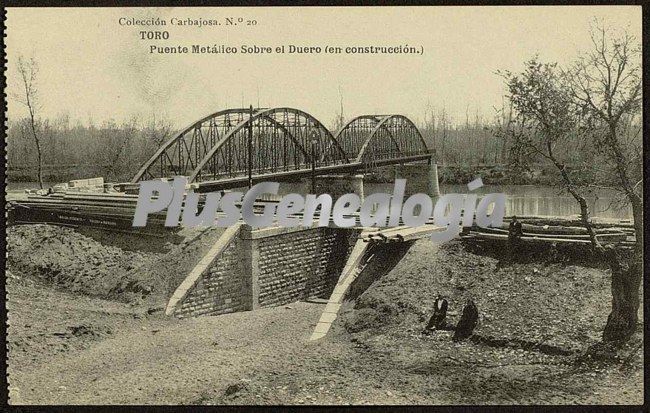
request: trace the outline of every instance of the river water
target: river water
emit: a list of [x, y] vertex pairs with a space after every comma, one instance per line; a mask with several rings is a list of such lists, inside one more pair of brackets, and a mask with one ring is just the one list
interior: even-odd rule
[[[483, 194], [499, 192], [506, 194], [506, 215], [564, 216], [576, 215], [580, 212], [577, 203], [569, 194], [563, 194], [556, 188], [548, 186], [534, 185], [486, 185], [471, 193]], [[615, 199], [615, 192], [601, 189], [592, 196], [588, 197], [589, 206], [593, 217], [632, 219], [631, 209], [627, 206], [618, 209], [609, 206]], [[364, 191], [366, 195], [380, 192], [393, 193], [393, 183], [372, 183], [364, 182]], [[309, 185], [289, 183], [281, 183], [280, 191], [282, 195], [292, 192], [305, 193]], [[6, 189], [10, 192], [22, 192], [26, 188], [38, 188], [37, 183], [29, 182], [9, 183]], [[441, 194], [450, 193], [468, 193], [467, 185], [450, 185], [444, 184], [440, 186]], [[407, 182], [407, 195], [417, 192], [426, 192], [425, 187], [410, 188]], [[53, 185], [49, 184], [45, 187]]]
[[[504, 193], [506, 197], [506, 215], [535, 216], [568, 216], [580, 214], [579, 205], [569, 193], [563, 193], [557, 188], [551, 186], [535, 185], [486, 185], [472, 192], [480, 196], [489, 193]], [[625, 205], [616, 208], [612, 205], [616, 199], [616, 193], [612, 190], [599, 189], [592, 195], [587, 197], [590, 213], [595, 217], [619, 219], [632, 219], [631, 207]], [[391, 194], [395, 183], [372, 183], [364, 182], [364, 195], [381, 192]], [[469, 192], [466, 185], [459, 185], [441, 184], [440, 188], [441, 194], [452, 193], [464, 194]], [[280, 187], [280, 194], [286, 194], [291, 192], [306, 193], [306, 185], [287, 183], [282, 183]], [[411, 186], [407, 180], [406, 195], [408, 196], [418, 192], [427, 192], [427, 187], [420, 182], [415, 182]]]
[[[518, 215], [523, 216], [527, 215], [540, 216], [565, 216], [576, 215], [580, 213], [579, 205], [569, 193], [563, 193], [557, 188], [549, 186], [533, 185], [486, 185], [472, 192], [479, 195], [490, 193], [504, 193], [506, 197], [506, 215]], [[631, 207], [627, 206], [616, 208], [610, 206], [616, 199], [616, 192], [609, 190], [599, 189], [593, 196], [587, 197], [590, 211], [592, 216], [605, 218], [632, 219]], [[369, 184], [364, 186], [365, 193], [380, 192], [392, 192], [393, 184]], [[467, 185], [448, 185], [442, 184], [440, 188], [441, 193], [468, 193]]]

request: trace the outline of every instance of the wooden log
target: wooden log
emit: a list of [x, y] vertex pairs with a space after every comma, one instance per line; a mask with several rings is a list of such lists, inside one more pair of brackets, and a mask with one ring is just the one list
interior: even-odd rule
[[[520, 238], [522, 242], [535, 243], [547, 243], [570, 244], [591, 244], [590, 240], [553, 237], [543, 237], [527, 236], [525, 235]], [[508, 235], [500, 234], [494, 234], [471, 232], [475, 237], [475, 238], [487, 240], [496, 240], [506, 242], [508, 241]], [[620, 235], [616, 237], [609, 237], [605, 239], [601, 239], [602, 242], [621, 242], [626, 241], [626, 238], [622, 238]]]
[[[534, 232], [524, 231], [523, 235], [527, 236], [543, 238], [556, 238], [579, 239], [585, 239], [589, 240], [589, 236], [586, 232], [582, 234], [564, 233], [556, 233], [555, 231], [539, 232]], [[614, 237], [616, 239], [623, 239], [627, 238], [627, 234], [622, 231], [617, 231], [607, 230], [607, 232], [602, 232], [598, 231], [596, 235], [599, 239]], [[503, 234], [507, 235], [510, 231], [500, 228], [478, 228], [472, 231], [482, 233]]]
[[[536, 225], [551, 225], [568, 226], [583, 227], [581, 220], [578, 216], [559, 217], [555, 216], [517, 216], [518, 221], [524, 223], [528, 223]], [[620, 227], [626, 227], [633, 228], [633, 221], [630, 219], [618, 219], [594, 217], [592, 219], [592, 224], [595, 228]], [[509, 223], [511, 221], [512, 217], [504, 217], [504, 222]]]

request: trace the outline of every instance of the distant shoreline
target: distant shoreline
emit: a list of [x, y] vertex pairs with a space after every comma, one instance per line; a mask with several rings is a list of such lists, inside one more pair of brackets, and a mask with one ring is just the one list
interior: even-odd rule
[[[463, 185], [480, 175], [485, 184], [496, 185], [553, 185], [553, 177], [543, 166], [534, 167], [527, 171], [516, 171], [506, 165], [496, 164], [492, 165], [438, 165], [439, 184], [456, 184]], [[84, 179], [90, 177], [103, 176], [108, 182], [129, 182], [135, 172], [126, 172], [111, 176], [105, 176], [106, 168], [101, 166], [85, 165], [80, 165], [75, 167], [65, 166], [58, 168], [51, 166], [44, 168], [44, 181], [51, 183], [66, 182], [75, 179]], [[36, 167], [32, 168], [8, 168], [7, 175], [7, 182], [16, 183], [23, 183], [36, 182]], [[380, 183], [393, 182], [395, 178], [395, 166], [379, 167], [376, 171], [366, 173], [364, 180], [369, 183]], [[419, 164], [398, 165], [398, 176], [418, 181], [426, 178], [428, 169]]]

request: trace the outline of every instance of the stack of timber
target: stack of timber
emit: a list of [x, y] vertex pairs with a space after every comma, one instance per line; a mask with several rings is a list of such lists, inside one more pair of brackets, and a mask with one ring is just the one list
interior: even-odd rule
[[[134, 233], [162, 237], [179, 230], [181, 226], [165, 227], [167, 210], [149, 213], [146, 227], [133, 227], [132, 224], [138, 198], [137, 193], [118, 192], [113, 189], [124, 184], [104, 184], [103, 180], [93, 179], [86, 179], [57, 185], [53, 188], [26, 191], [26, 199], [15, 200], [7, 202], [6, 206], [7, 218], [7, 225], [36, 224], [43, 223], [71, 227], [92, 227], [119, 232]], [[254, 205], [254, 211], [259, 214], [264, 207], [264, 202], [278, 202], [273, 200], [265, 200], [259, 199]], [[205, 204], [205, 194], [200, 194], [198, 206], [200, 212]], [[224, 216], [223, 212], [219, 211], [216, 218]], [[241, 202], [234, 204], [241, 208]]]
[[82, 192], [69, 190], [64, 192], [57, 192], [44, 195], [28, 193], [26, 200], [12, 201], [7, 204], [7, 221], [9, 225], [44, 223], [73, 227], [85, 226], [94, 227], [115, 231], [163, 236], [169, 229], [164, 227], [165, 213], [154, 213], [149, 215], [147, 227], [139, 228], [132, 227], [132, 223], [138, 196], [115, 192]]
[[[590, 244], [590, 239], [586, 229], [582, 225], [579, 218], [569, 217], [517, 217], [522, 224], [522, 232], [521, 241], [525, 243], [538, 244]], [[632, 247], [635, 241], [633, 223], [629, 220], [601, 219], [592, 219], [592, 225], [595, 230], [597, 239], [603, 244], [612, 243], [622, 247]], [[491, 228], [482, 228], [475, 226], [465, 229], [462, 234], [463, 238], [469, 241], [487, 241], [508, 243], [510, 218], [505, 218], [502, 226]]]
[[407, 242], [412, 241], [430, 236], [432, 232], [436, 232], [443, 229], [442, 227], [431, 224], [426, 224], [417, 227], [413, 227], [402, 225], [395, 227], [378, 228], [368, 227], [361, 227], [362, 231], [358, 238], [366, 243], [382, 243]]

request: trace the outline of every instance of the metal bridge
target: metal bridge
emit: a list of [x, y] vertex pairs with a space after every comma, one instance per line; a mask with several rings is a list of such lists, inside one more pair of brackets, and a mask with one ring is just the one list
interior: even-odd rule
[[238, 187], [263, 181], [280, 180], [285, 178], [369, 170], [378, 166], [431, 160], [432, 155], [416, 125], [403, 115], [365, 115], [356, 117], [346, 124], [334, 135], [318, 120], [306, 112], [292, 108], [257, 108], [226, 109], [209, 115], [186, 127], [162, 145], [152, 157], [146, 161], [131, 182], [136, 183], [143, 180], [184, 176], [200, 191]]

